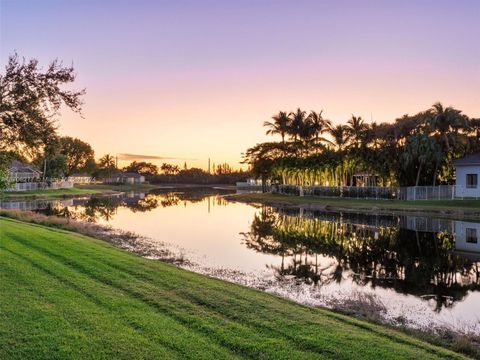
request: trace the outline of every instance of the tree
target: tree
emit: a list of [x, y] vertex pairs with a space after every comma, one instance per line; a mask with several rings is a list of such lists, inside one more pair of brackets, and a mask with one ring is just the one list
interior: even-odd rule
[[166, 163], [163, 163], [160, 168], [161, 171], [166, 175], [173, 175], [177, 174], [180, 170], [179, 166]]
[[415, 186], [418, 186], [420, 182], [420, 178], [422, 171], [427, 163], [438, 163], [438, 162], [442, 155], [441, 148], [435, 139], [431, 138], [423, 134], [409, 137], [403, 154], [402, 155], [405, 167], [413, 165], [416, 170], [416, 175]]
[[219, 175], [223, 175], [232, 173], [233, 171], [232, 167], [227, 163], [216, 165], [215, 174]]
[[0, 167], [0, 190], [8, 189], [9, 188], [13, 185], [13, 181], [10, 176], [9, 171], [4, 167]]
[[68, 167], [67, 160], [66, 156], [62, 154], [54, 154], [45, 159], [45, 165], [46, 171], [44, 177], [52, 179], [57, 179], [67, 175], [68, 171]]
[[429, 115], [427, 123], [431, 131], [438, 133], [442, 141], [442, 144], [446, 152], [451, 151], [451, 142], [455, 140], [455, 136], [458, 135], [458, 129], [463, 128], [467, 126], [467, 119], [460, 111], [452, 107], [444, 107], [440, 102], [436, 102], [429, 111]]
[[288, 133], [293, 139], [295, 142], [299, 136], [301, 129], [304, 124], [306, 117], [306, 112], [302, 110], [299, 107], [295, 112], [291, 112], [289, 115], [290, 119], [290, 124], [289, 128]]
[[99, 168], [110, 169], [116, 169], [116, 163], [115, 159], [112, 155], [108, 154], [105, 155], [99, 159], [99, 163], [97, 164], [101, 167]]
[[308, 116], [315, 138], [315, 146], [317, 147], [320, 145], [320, 141], [327, 141], [326, 139], [321, 137], [321, 135], [327, 131], [331, 127], [331, 123], [329, 119], [324, 119], [322, 115], [323, 111], [323, 110], [317, 113], [316, 112], [312, 110]]
[[94, 172], [93, 173], [94, 176], [98, 178], [104, 178], [109, 177], [112, 173], [117, 171], [116, 160], [112, 155], [108, 154], [105, 155], [99, 159], [98, 164], [94, 167], [96, 168]]
[[9, 57], [4, 73], [0, 75], [0, 150], [15, 150], [25, 154], [32, 158], [41, 150], [50, 137], [56, 134], [55, 118], [59, 113], [60, 107], [64, 105], [76, 113], [81, 113], [82, 102], [81, 97], [85, 94], [85, 90], [75, 91], [63, 89], [64, 85], [73, 83], [75, 79], [74, 66], [66, 67], [57, 60], [52, 61], [44, 72], [39, 66], [38, 60], [34, 59], [27, 61], [23, 58], [21, 59], [16, 53]]
[[284, 145], [280, 143], [271, 142], [269, 143], [262, 143], [248, 149], [244, 155], [243, 163], [249, 164], [250, 170], [255, 177], [262, 179], [262, 190], [266, 192], [266, 180], [274, 175], [274, 170], [277, 160], [283, 158], [285, 151]]
[[129, 172], [134, 172], [143, 175], [154, 175], [158, 174], [158, 167], [155, 165], [151, 163], [147, 162], [141, 162], [133, 161], [132, 163], [123, 169], [124, 171]]
[[365, 132], [368, 128], [364, 121], [361, 117], [357, 117], [352, 114], [352, 116], [347, 122], [346, 130], [348, 134], [350, 140], [353, 142], [354, 148], [358, 149], [360, 146], [364, 136]]
[[267, 134], [280, 134], [282, 141], [262, 143], [248, 149], [244, 157], [244, 162], [249, 164], [255, 176], [275, 181], [281, 178], [283, 184], [302, 185], [353, 185], [355, 172], [365, 172], [376, 177], [383, 186], [395, 185], [410, 186], [415, 184], [436, 185], [437, 181], [450, 185], [454, 180], [453, 160], [471, 153], [480, 151], [480, 119], [470, 119], [459, 110], [452, 107], [444, 107], [438, 103], [429, 108], [414, 115], [405, 115], [391, 123], [384, 122], [367, 124], [362, 118], [354, 115], [343, 125], [332, 126], [328, 120], [323, 119], [322, 112], [317, 113], [312, 111], [307, 115], [301, 108], [289, 113], [288, 129], [285, 134], [282, 130], [287, 122], [284, 117], [286, 113], [280, 112], [271, 118], [275, 121], [263, 123], [268, 127]]
[[91, 146], [87, 143], [79, 139], [66, 136], [59, 139], [60, 153], [65, 156], [67, 165], [66, 174], [68, 176], [76, 172], [81, 171], [85, 171], [88, 166], [94, 161], [94, 151]]
[[267, 135], [280, 135], [283, 143], [285, 143], [285, 137], [289, 131], [290, 127], [290, 119], [286, 112], [281, 111], [276, 115], [272, 116], [273, 122], [267, 121], [264, 122], [263, 126], [268, 127], [268, 129], [266, 132]]
[[329, 132], [333, 139], [333, 143], [336, 147], [338, 151], [342, 151], [347, 143], [349, 139], [349, 134], [346, 126], [342, 125], [338, 125], [329, 129]]

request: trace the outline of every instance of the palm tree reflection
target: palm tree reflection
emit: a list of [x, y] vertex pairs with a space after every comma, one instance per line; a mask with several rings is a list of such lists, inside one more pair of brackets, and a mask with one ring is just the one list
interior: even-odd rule
[[463, 299], [469, 290], [480, 290], [479, 272], [480, 264], [454, 254], [454, 238], [452, 234], [444, 233], [423, 232], [401, 229], [395, 226], [381, 227], [350, 223], [344, 220], [342, 214], [335, 214], [336, 219], [323, 220], [281, 213], [267, 207], [262, 207], [254, 216], [249, 232], [242, 233], [245, 245], [256, 251], [281, 257], [281, 264], [277, 266], [269, 266], [279, 280], [292, 277], [298, 281], [319, 286], [334, 282], [339, 284], [347, 278], [362, 286], [389, 288], [401, 293], [409, 294], [435, 301], [435, 308], [438, 312], [443, 306], [450, 306], [456, 301]]

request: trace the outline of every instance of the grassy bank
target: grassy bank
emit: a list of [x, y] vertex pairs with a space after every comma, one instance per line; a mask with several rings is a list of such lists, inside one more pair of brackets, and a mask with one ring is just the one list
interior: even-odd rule
[[325, 310], [309, 308], [257, 291], [185, 271], [164, 263], [145, 259], [113, 247], [105, 242], [80, 235], [0, 217], [1, 238], [0, 245], [0, 311], [2, 318], [0, 325], [0, 359], [25, 358], [215, 358], [329, 358], [333, 359], [362, 358], [403, 358], [407, 359], [462, 358], [460, 355], [415, 339], [400, 332], [354, 319]]
[[14, 199], [27, 198], [56, 198], [76, 196], [94, 194], [98, 194], [103, 191], [100, 189], [92, 189], [73, 187], [74, 188], [62, 189], [42, 189], [29, 191], [11, 192], [0, 192], [0, 199], [9, 200]]
[[372, 211], [377, 212], [382, 210], [406, 212], [405, 211], [433, 213], [463, 217], [476, 218], [480, 219], [480, 200], [423, 200], [415, 201], [393, 200], [374, 200], [360, 199], [330, 198], [289, 196], [269, 193], [252, 193], [250, 194], [238, 194], [226, 197], [230, 200], [243, 202], [260, 203], [271, 205], [287, 205], [311, 207], [329, 207], [333, 209], [349, 209], [363, 211]]

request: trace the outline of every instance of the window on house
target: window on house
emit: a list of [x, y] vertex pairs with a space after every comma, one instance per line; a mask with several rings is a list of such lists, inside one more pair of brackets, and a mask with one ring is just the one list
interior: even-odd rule
[[466, 242], [475, 244], [478, 242], [477, 235], [477, 229], [473, 228], [466, 228]]
[[466, 177], [466, 187], [469, 188], [477, 188], [478, 181], [478, 177], [477, 174], [467, 174]]

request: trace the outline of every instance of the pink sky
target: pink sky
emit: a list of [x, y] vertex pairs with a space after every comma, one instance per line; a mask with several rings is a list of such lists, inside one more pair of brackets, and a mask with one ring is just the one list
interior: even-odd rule
[[15, 49], [20, 55], [39, 58], [43, 64], [56, 57], [74, 65], [78, 73], [77, 86], [87, 88], [83, 119], [65, 110], [59, 122], [61, 133], [83, 139], [94, 147], [97, 155], [125, 153], [152, 155], [178, 159], [166, 161], [206, 168], [209, 156], [214, 163], [227, 162], [237, 167], [246, 148], [266, 139], [261, 123], [280, 110], [292, 110], [298, 106], [306, 110], [324, 110], [324, 114], [334, 122], [344, 122], [353, 114], [377, 121], [391, 121], [406, 113], [415, 113], [438, 101], [457, 107], [472, 117], [480, 117], [480, 24], [480, 2], [474, 1], [327, 1], [135, 1], [0, 1], [1, 65]]

